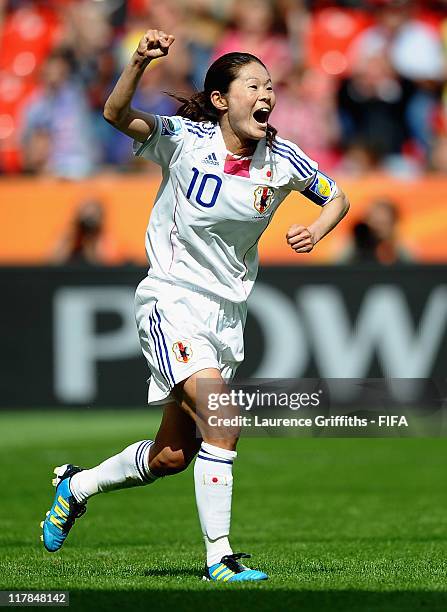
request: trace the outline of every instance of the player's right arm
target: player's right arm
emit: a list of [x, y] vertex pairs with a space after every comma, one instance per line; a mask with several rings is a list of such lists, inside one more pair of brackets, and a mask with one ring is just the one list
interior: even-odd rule
[[144, 143], [152, 133], [156, 124], [154, 116], [148, 113], [132, 108], [131, 103], [140, 79], [149, 63], [153, 60], [167, 55], [170, 47], [175, 40], [173, 36], [158, 30], [148, 30], [142, 38], [128, 65], [126, 66], [104, 106], [104, 118], [117, 129], [139, 142]]

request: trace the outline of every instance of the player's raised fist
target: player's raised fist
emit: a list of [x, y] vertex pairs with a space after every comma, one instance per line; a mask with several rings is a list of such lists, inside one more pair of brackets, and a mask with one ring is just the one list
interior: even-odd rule
[[167, 55], [170, 47], [175, 40], [174, 36], [158, 30], [148, 30], [140, 41], [137, 50], [137, 54], [147, 59], [154, 59], [165, 56]]
[[294, 251], [298, 253], [306, 253], [311, 252], [316, 242], [312, 234], [307, 227], [299, 225], [292, 225], [287, 232], [286, 237], [287, 242]]

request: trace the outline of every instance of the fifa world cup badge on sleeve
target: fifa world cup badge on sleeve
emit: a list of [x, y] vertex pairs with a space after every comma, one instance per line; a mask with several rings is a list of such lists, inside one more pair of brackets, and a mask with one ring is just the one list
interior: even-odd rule
[[331, 200], [336, 189], [335, 181], [320, 171], [317, 171], [316, 175], [313, 181], [302, 193], [309, 199], [318, 205], [322, 206]]
[[161, 133], [163, 135], [175, 135], [180, 133], [182, 126], [181, 122], [178, 118], [174, 117], [161, 117], [162, 126]]

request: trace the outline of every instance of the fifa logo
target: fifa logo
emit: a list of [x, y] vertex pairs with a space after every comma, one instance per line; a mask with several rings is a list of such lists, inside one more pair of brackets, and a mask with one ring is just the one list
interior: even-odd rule
[[271, 187], [265, 186], [258, 186], [254, 192], [254, 206], [257, 211], [262, 214], [269, 208], [273, 200], [274, 196], [274, 191]]

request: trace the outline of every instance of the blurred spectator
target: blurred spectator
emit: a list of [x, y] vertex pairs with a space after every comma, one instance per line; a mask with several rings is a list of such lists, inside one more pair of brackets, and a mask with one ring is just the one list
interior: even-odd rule
[[49, 161], [51, 154], [51, 135], [46, 127], [40, 127], [36, 126], [34, 130], [31, 131], [27, 139], [26, 148], [23, 155], [24, 169], [33, 174], [43, 175], [50, 172], [48, 161]]
[[22, 171], [21, 120], [29, 96], [35, 89], [35, 81], [40, 67], [61, 36], [63, 29], [59, 19], [49, 2], [32, 2], [28, 0], [15, 0], [14, 2], [6, 1], [0, 3], [0, 172], [13, 173]]
[[146, 0], [144, 14], [142, 15], [134, 14], [129, 15], [124, 30], [118, 40], [118, 48], [119, 72], [121, 72], [136, 48], [140, 39], [146, 30], [150, 28], [155, 28], [175, 35], [176, 41], [181, 46], [185, 38], [185, 13], [182, 0], [172, 0], [154, 1]]
[[101, 203], [95, 200], [90, 200], [81, 204], [67, 232], [61, 239], [57, 245], [52, 259], [54, 264], [61, 264], [103, 265], [109, 263], [113, 260], [113, 249], [105, 238], [104, 229], [104, 212]]
[[182, 0], [182, 4], [187, 7], [184, 16], [184, 34], [191, 60], [190, 82], [195, 90], [201, 89], [207, 69], [211, 63], [211, 59], [213, 54], [216, 40], [220, 40], [227, 16], [229, 0], [187, 0], [189, 1]]
[[362, 142], [379, 157], [401, 152], [403, 146], [408, 136], [408, 130], [404, 120], [405, 110], [411, 91], [411, 85], [397, 76], [386, 57], [381, 54], [372, 54], [358, 59], [351, 77], [342, 82], [338, 97], [338, 102], [343, 131], [343, 139], [345, 143]]
[[380, 55], [388, 57], [393, 69], [403, 78], [415, 84], [403, 113], [408, 126], [410, 135], [424, 151], [428, 150], [432, 137], [432, 120], [439, 98], [440, 89], [447, 75], [445, 58], [439, 33], [433, 28], [417, 18], [415, 12], [418, 4], [412, 0], [369, 0], [375, 11], [377, 24], [363, 32], [353, 43], [351, 53], [360, 60]]
[[[25, 169], [30, 173], [45, 172], [64, 178], [78, 179], [88, 176], [95, 168], [95, 145], [92, 136], [91, 118], [85, 93], [79, 82], [75, 80], [69, 53], [63, 50], [56, 50], [47, 59], [42, 71], [42, 88], [33, 97], [25, 113], [23, 137]], [[42, 147], [42, 141], [46, 139], [46, 145]], [[46, 156], [41, 154], [46, 150]]]
[[355, 224], [352, 229], [352, 239], [353, 243], [346, 255], [346, 259], [345, 263], [377, 263], [376, 254], [377, 240], [368, 224], [364, 221], [360, 221]]
[[333, 167], [336, 157], [334, 153], [334, 149], [339, 137], [339, 124], [335, 102], [333, 82], [330, 77], [313, 69], [307, 69], [295, 68], [289, 75], [283, 86], [278, 88], [277, 95], [277, 103], [271, 121], [281, 136], [295, 142], [312, 158], [318, 160], [321, 167], [329, 170]]
[[[153, 24], [159, 29], [175, 34], [176, 41], [169, 53], [169, 61], [154, 61], [149, 65], [141, 79], [133, 100], [133, 105], [141, 110], [161, 115], [174, 115], [179, 105], [177, 101], [167, 95], [167, 92], [177, 93], [188, 96], [192, 93], [189, 77], [193, 69], [193, 64], [186, 34], [185, 21], [185, 11], [182, 0], [164, 0], [164, 2], [146, 2], [144, 8], [144, 18], [137, 12], [128, 18], [124, 33], [117, 41], [116, 56], [120, 72], [129, 60], [145, 30]], [[140, 168], [145, 172], [153, 170], [158, 172], [157, 165], [143, 163], [132, 156], [132, 143], [130, 139], [104, 122], [102, 114], [103, 105], [119, 74], [115, 73], [114, 77], [107, 88], [107, 96], [103, 97], [102, 103], [97, 115], [96, 128], [103, 146], [103, 162], [119, 166], [121, 170], [136, 170]]]
[[399, 218], [398, 207], [391, 199], [380, 199], [373, 202], [366, 214], [365, 218], [354, 225], [352, 240], [338, 263], [376, 263], [386, 265], [413, 261], [411, 255], [400, 243], [397, 235]]
[[345, 147], [343, 155], [336, 168], [336, 172], [353, 178], [360, 178], [366, 174], [374, 172], [380, 169], [380, 158], [372, 148], [366, 142], [354, 141]]
[[103, 61], [106, 51], [110, 53], [113, 49], [114, 32], [108, 19], [109, 15], [107, 11], [112, 9], [112, 4], [116, 5], [117, 3], [92, 2], [88, 0], [80, 0], [69, 4], [64, 8], [65, 27], [64, 46], [70, 48], [76, 67], [76, 71], [83, 83], [89, 87], [95, 86], [99, 69], [99, 64]]
[[415, 10], [418, 4], [413, 0], [368, 0], [374, 11], [377, 23], [360, 34], [353, 44], [351, 51], [357, 56], [363, 57], [380, 53], [388, 56], [394, 69], [403, 77], [415, 81], [431, 80], [440, 82], [446, 77], [445, 60], [439, 34], [431, 27], [416, 17]]
[[234, 2], [230, 29], [224, 35], [214, 51], [213, 60], [226, 53], [241, 50], [252, 53], [259, 57], [269, 69], [273, 82], [277, 84], [287, 78], [292, 66], [292, 56], [286, 35], [286, 27], [271, 0], [238, 0]]
[[431, 154], [431, 169], [435, 172], [447, 175], [447, 134], [438, 137], [434, 142]]

